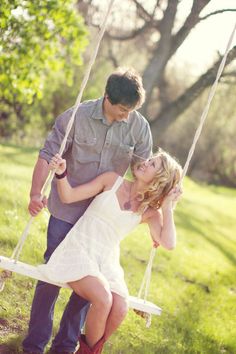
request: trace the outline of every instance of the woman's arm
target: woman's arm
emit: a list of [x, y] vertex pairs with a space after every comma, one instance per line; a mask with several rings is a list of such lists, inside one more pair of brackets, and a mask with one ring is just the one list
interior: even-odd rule
[[173, 217], [173, 213], [172, 209], [166, 209], [164, 210], [163, 210], [162, 214], [157, 212], [147, 219], [147, 221], [150, 231], [151, 236], [154, 242], [154, 245], [161, 245], [165, 248], [169, 250], [174, 249], [176, 244], [176, 231]]
[[175, 188], [167, 195], [162, 204], [161, 209], [153, 212], [145, 221], [148, 225], [150, 230], [151, 236], [154, 242], [154, 245], [161, 245], [169, 250], [175, 248], [176, 244], [176, 231], [173, 214], [173, 206], [172, 208], [173, 201], [177, 201], [182, 193], [179, 188]]
[[50, 168], [55, 170], [56, 174], [58, 175], [57, 182], [57, 187], [60, 199], [64, 203], [71, 203], [84, 200], [93, 197], [101, 192], [108, 186], [113, 184], [114, 180], [117, 176], [115, 172], [107, 172], [100, 175], [95, 178], [89, 182], [76, 187], [72, 187], [68, 181], [67, 177], [60, 178], [60, 176], [65, 172], [66, 168], [66, 160], [62, 159], [57, 153], [52, 159], [50, 163]]
[[109, 178], [109, 172], [100, 175], [96, 177], [96, 178], [89, 182], [76, 187], [71, 187], [71, 186], [68, 181], [67, 177], [61, 179], [57, 179], [57, 187], [60, 198], [62, 202], [66, 204], [84, 200], [95, 196], [104, 190], [107, 185], [107, 182]]

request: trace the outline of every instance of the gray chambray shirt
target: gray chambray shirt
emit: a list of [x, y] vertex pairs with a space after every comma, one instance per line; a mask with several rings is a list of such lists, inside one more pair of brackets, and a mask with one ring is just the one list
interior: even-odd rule
[[[129, 166], [133, 153], [141, 157], [147, 158], [151, 155], [152, 149], [152, 139], [149, 125], [145, 118], [138, 112], [134, 111], [130, 113], [127, 121], [108, 123], [104, 116], [102, 106], [103, 102], [103, 98], [83, 102], [79, 107], [76, 114], [74, 124], [69, 134], [63, 156], [67, 161], [68, 179], [72, 187], [88, 182], [100, 174], [107, 171], [114, 171], [123, 176]], [[57, 191], [55, 178], [52, 182], [48, 203], [48, 209], [53, 216], [61, 220], [74, 224], [85, 211], [92, 199], [69, 204], [63, 204], [60, 200]], [[67, 123], [71, 116], [73, 108], [70, 108], [59, 116], [56, 120], [51, 133], [48, 136], [45, 142], [44, 147], [40, 150], [39, 157], [49, 162], [53, 156], [58, 152], [66, 130]]]

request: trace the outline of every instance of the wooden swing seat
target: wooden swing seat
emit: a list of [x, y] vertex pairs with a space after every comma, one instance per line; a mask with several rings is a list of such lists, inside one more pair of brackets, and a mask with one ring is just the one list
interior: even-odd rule
[[[31, 265], [18, 261], [2, 256], [0, 256], [0, 268], [29, 277], [49, 283], [60, 287], [67, 288], [71, 288], [67, 284], [63, 284], [52, 282], [50, 281], [39, 272], [36, 266]], [[157, 315], [161, 315], [162, 309], [156, 305], [150, 302], [133, 296], [129, 296], [129, 308], [144, 312], [150, 314]]]

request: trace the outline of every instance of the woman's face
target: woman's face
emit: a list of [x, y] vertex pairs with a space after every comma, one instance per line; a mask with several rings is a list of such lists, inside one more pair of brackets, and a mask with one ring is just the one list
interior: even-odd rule
[[162, 163], [162, 161], [160, 157], [158, 156], [149, 159], [136, 165], [134, 168], [134, 174], [137, 180], [139, 180], [148, 184], [153, 180], [158, 170], [160, 170]]

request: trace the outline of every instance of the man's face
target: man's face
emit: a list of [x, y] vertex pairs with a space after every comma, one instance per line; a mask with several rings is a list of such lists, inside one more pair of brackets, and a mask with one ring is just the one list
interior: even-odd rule
[[107, 118], [109, 122], [118, 121], [123, 121], [128, 119], [129, 115], [129, 113], [133, 111], [135, 109], [130, 107], [125, 106], [122, 104], [111, 104], [111, 102], [109, 100], [108, 96], [105, 96], [104, 103], [104, 114], [106, 118]]

